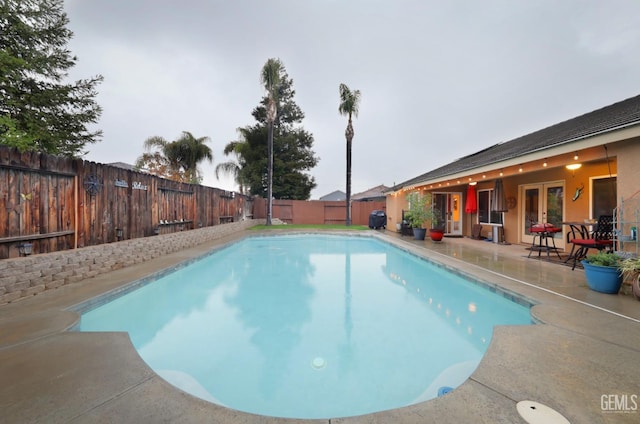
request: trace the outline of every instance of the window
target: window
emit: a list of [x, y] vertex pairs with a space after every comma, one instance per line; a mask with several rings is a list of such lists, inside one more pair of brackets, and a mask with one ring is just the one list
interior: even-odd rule
[[501, 213], [491, 211], [491, 196], [492, 190], [478, 190], [478, 222], [482, 224], [501, 224]]
[[613, 215], [613, 210], [616, 206], [617, 196], [617, 177], [606, 177], [604, 178], [594, 178], [592, 181], [592, 200], [591, 217], [595, 219], [602, 215]]

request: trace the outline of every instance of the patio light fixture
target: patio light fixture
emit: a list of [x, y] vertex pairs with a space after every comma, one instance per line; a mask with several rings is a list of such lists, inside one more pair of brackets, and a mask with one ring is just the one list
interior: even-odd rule
[[581, 168], [582, 164], [580, 163], [573, 163], [575, 164], [570, 164], [566, 165], [566, 168], [569, 170], [574, 171], [580, 168]]

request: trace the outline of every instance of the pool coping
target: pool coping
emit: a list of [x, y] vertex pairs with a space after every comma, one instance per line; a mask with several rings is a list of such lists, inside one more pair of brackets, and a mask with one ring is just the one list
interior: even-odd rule
[[[436, 254], [445, 265], [495, 283], [497, 287], [535, 301], [531, 316], [543, 324], [527, 329], [506, 326], [498, 328], [485, 356], [472, 376], [462, 386], [442, 397], [407, 407], [356, 417], [330, 419], [331, 423], [398, 422], [523, 422], [514, 407], [518, 401], [529, 399], [538, 401], [559, 411], [572, 422], [636, 422], [638, 411], [604, 411], [600, 400], [603, 395], [628, 396], [636, 394], [640, 373], [627, 365], [636, 362], [640, 348], [640, 323], [566, 298], [564, 293], [548, 293], [546, 288], [519, 284], [513, 276], [496, 277], [495, 271], [442, 254], [442, 249], [463, 245], [462, 249], [474, 250], [463, 242], [448, 240], [443, 248], [400, 238], [388, 231], [372, 233], [420, 255]], [[233, 423], [270, 422], [325, 422], [330, 420], [287, 420], [245, 414], [199, 400], [171, 386], [147, 368], [124, 333], [109, 333], [98, 338], [92, 334], [68, 332], [77, 320], [77, 312], [63, 311], [81, 303], [84, 289], [83, 283], [76, 283], [73, 291], [67, 287], [13, 304], [0, 306], [0, 329], [16, 329], [22, 333], [0, 340], [0, 373], [8, 383], [0, 391], [0, 404], [9, 420], [19, 422], [95, 422], [99, 421], [140, 422], [175, 421], [190, 422], [212, 421]], [[175, 265], [245, 237], [260, 234], [253, 231], [245, 231], [235, 236], [164, 258], [138, 268], [113, 271], [112, 275], [83, 282], [94, 286], [104, 284], [103, 293], [119, 289], [118, 279], [165, 271]], [[550, 267], [557, 266], [537, 261], [538, 272], [550, 275], [549, 279], [564, 279], [566, 273]], [[508, 252], [499, 246], [484, 246], [509, 259]], [[583, 296], [594, 297], [583, 287], [567, 287]], [[70, 363], [69, 356], [80, 355]]]

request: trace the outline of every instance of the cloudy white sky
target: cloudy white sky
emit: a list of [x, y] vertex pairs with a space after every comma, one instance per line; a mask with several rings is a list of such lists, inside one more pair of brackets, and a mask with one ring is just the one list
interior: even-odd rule
[[215, 163], [202, 166], [205, 185], [227, 189], [237, 189], [231, 179], [215, 180], [214, 166], [228, 159], [221, 153], [227, 142], [237, 139], [236, 128], [255, 123], [250, 113], [264, 94], [258, 76], [268, 57], [280, 58], [294, 84], [297, 102], [307, 116], [301, 125], [315, 136], [314, 150], [321, 160], [311, 172], [317, 183], [312, 199], [337, 190], [345, 191], [345, 118], [338, 114], [338, 85], [344, 83], [362, 93], [359, 117], [354, 122], [352, 191], [358, 193], [380, 184], [393, 185], [477, 151], [616, 102], [640, 94], [640, 0], [487, 0], [481, 1], [381, 0], [64, 0], [74, 37], [69, 47], [79, 60], [71, 75], [75, 79], [100, 74], [104, 76], [97, 100], [104, 110], [98, 126], [105, 133], [101, 142], [90, 146], [87, 159], [105, 163], [118, 161], [132, 164], [143, 152], [143, 141], [154, 134], [173, 141], [184, 129], [198, 136], [210, 136]]

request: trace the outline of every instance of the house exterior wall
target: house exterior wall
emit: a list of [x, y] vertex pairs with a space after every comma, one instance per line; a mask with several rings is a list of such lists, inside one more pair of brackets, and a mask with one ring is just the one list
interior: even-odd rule
[[[578, 161], [584, 165], [574, 172], [566, 169], [565, 165], [573, 161], [573, 153], [560, 155], [522, 164], [523, 173], [511, 170], [502, 177], [505, 195], [517, 199], [517, 206], [504, 214], [504, 240], [509, 243], [524, 243], [521, 239], [521, 229], [523, 225], [522, 199], [520, 187], [525, 184], [534, 184], [552, 182], [562, 182], [564, 186], [564, 221], [581, 221], [587, 218], [594, 218], [590, 214], [592, 196], [590, 182], [590, 178], [596, 177], [617, 176], [617, 203], [622, 198], [627, 199], [633, 196], [640, 199], [640, 136], [629, 139], [591, 147], [580, 151]], [[402, 210], [407, 208], [406, 196], [413, 190], [424, 188], [416, 187], [410, 190], [401, 190], [391, 193], [387, 197], [386, 209], [389, 220], [389, 228], [394, 230], [396, 224], [401, 222]], [[476, 186], [477, 191], [493, 188], [501, 170], [486, 171], [487, 176], [486, 180], [480, 180]], [[476, 214], [463, 213], [463, 235], [469, 236], [477, 218]], [[466, 201], [466, 192], [467, 184], [450, 184], [430, 191], [464, 192], [463, 205]], [[492, 237], [492, 227], [484, 224], [482, 235], [486, 237]], [[582, 193], [576, 200], [572, 200], [577, 188], [583, 186]], [[547, 167], [542, 166], [542, 162], [547, 162]], [[459, 180], [468, 180], [459, 176]]]
[[614, 152], [617, 156], [618, 174], [618, 202], [621, 198], [628, 199], [635, 195], [636, 198], [640, 197], [640, 193], [637, 192], [640, 190], [640, 137], [616, 144]]

